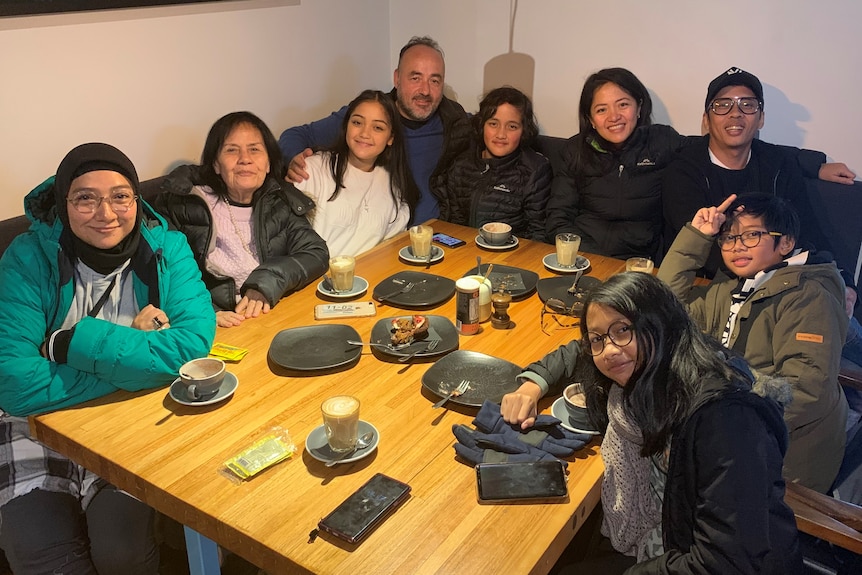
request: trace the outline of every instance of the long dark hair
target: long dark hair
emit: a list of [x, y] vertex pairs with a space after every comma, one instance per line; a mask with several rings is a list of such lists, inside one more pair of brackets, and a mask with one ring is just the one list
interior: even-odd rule
[[[623, 390], [626, 414], [636, 423], [643, 433], [644, 443], [641, 452], [643, 456], [658, 454], [666, 448], [672, 434], [686, 418], [703, 381], [711, 377], [731, 378], [733, 372], [725, 363], [721, 345], [712, 338], [703, 334], [690, 317], [685, 307], [665, 284], [652, 275], [638, 272], [625, 272], [612, 277], [589, 293], [581, 317], [581, 325], [589, 328], [586, 319], [590, 306], [597, 304], [606, 306], [625, 316], [632, 324], [638, 351], [637, 366]], [[607, 424], [607, 396], [613, 382], [599, 371], [591, 357], [585, 357], [583, 372], [590, 417], [604, 428]]]
[[238, 125], [245, 124], [251, 125], [261, 133], [270, 165], [270, 175], [280, 182], [284, 179], [286, 172], [286, 166], [276, 138], [266, 124], [253, 113], [246, 111], [239, 111], [230, 113], [218, 119], [210, 129], [205, 142], [201, 159], [201, 175], [205, 183], [222, 196], [226, 195], [226, 186], [221, 176], [216, 174], [214, 166], [225, 140]]
[[343, 119], [338, 137], [333, 145], [322, 150], [330, 153], [330, 166], [336, 189], [327, 201], [334, 201], [343, 187], [343, 182], [347, 167], [350, 149], [347, 144], [347, 129], [351, 116], [359, 105], [365, 102], [377, 102], [382, 106], [392, 130], [393, 143], [389, 146], [376, 158], [374, 166], [383, 166], [390, 174], [390, 192], [396, 207], [402, 202], [407, 204], [412, 215], [419, 200], [420, 194], [411, 174], [404, 145], [404, 132], [394, 103], [390, 97], [381, 91], [373, 90], [364, 90], [350, 103]]
[[520, 146], [532, 147], [539, 132], [538, 126], [534, 115], [532, 102], [522, 91], [510, 86], [504, 86], [492, 90], [486, 94], [480, 104], [479, 112], [473, 117], [473, 126], [477, 136], [479, 145], [484, 148], [483, 132], [485, 123], [494, 116], [499, 106], [503, 104], [509, 104], [519, 111], [522, 117], [521, 123], [523, 129], [520, 142]]

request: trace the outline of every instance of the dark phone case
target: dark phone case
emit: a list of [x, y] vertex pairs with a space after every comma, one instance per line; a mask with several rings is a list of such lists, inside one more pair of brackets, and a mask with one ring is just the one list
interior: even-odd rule
[[[452, 248], [463, 246], [466, 242], [457, 238], [440, 233], [436, 233], [432, 235], [432, 241], [439, 244]], [[451, 242], [441, 241], [441, 238], [449, 240], [453, 240]]]
[[563, 464], [559, 461], [539, 461], [537, 462], [502, 463], [481, 463], [475, 466], [477, 479], [477, 496], [479, 503], [517, 503], [521, 502], [540, 503], [562, 502], [568, 499], [567, 480]]
[[410, 486], [378, 472], [369, 480], [340, 504], [318, 524], [319, 529], [350, 543], [359, 543], [375, 528], [381, 523], [402, 503], [408, 498], [411, 490]]

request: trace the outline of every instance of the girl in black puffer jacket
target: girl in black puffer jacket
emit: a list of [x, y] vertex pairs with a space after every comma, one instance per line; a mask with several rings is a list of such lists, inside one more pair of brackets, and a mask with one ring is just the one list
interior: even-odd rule
[[440, 205], [440, 219], [477, 228], [488, 222], [505, 222], [512, 226], [512, 231], [516, 236], [545, 241], [545, 207], [550, 193], [551, 171], [549, 161], [530, 147], [538, 133], [530, 99], [516, 88], [502, 87], [490, 91], [481, 102], [479, 113], [472, 118], [476, 135], [472, 146], [455, 159], [451, 167], [432, 183], [432, 190]]

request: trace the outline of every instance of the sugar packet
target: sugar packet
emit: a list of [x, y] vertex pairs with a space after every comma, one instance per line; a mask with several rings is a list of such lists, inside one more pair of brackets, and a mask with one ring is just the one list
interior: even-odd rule
[[226, 344], [215, 342], [208, 355], [230, 362], [238, 362], [248, 353], [248, 349], [232, 346]]
[[225, 461], [225, 467], [237, 477], [243, 480], [250, 478], [261, 471], [290, 457], [295, 453], [296, 447], [287, 430], [280, 427], [274, 427], [264, 436], [257, 440], [249, 447], [238, 454]]

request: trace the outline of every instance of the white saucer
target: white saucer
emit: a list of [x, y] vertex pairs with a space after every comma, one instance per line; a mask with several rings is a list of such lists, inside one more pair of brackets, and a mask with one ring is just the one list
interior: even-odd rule
[[[398, 254], [400, 258], [408, 262], [420, 264], [424, 264], [428, 261], [426, 257], [414, 257], [410, 246], [406, 246], [400, 250]], [[443, 259], [444, 255], [444, 250], [437, 246], [431, 246], [431, 263], [437, 262]]]
[[571, 426], [568, 412], [565, 406], [565, 401], [563, 397], [559, 397], [552, 405], [552, 415], [561, 421], [561, 426], [566, 429], [573, 432], [591, 435], [600, 435], [600, 431], [579, 429]]
[[[310, 432], [305, 441], [305, 449], [311, 457], [325, 463], [329, 462], [337, 456], [329, 447], [323, 425], [321, 424]], [[370, 455], [377, 447], [379, 443], [380, 435], [378, 431], [371, 423], [361, 420], [360, 419], [358, 427], [358, 437], [370, 431], [374, 432], [371, 442], [367, 447], [359, 449], [351, 455], [343, 459], [339, 460], [338, 464], [354, 462]]]
[[368, 281], [359, 276], [354, 276], [353, 287], [347, 291], [331, 291], [325, 288], [324, 285], [325, 280], [320, 281], [317, 286], [317, 292], [329, 298], [342, 299], [349, 299], [360, 295], [366, 292], [369, 286]]
[[547, 268], [551, 270], [563, 273], [567, 273], [583, 271], [590, 267], [590, 260], [581, 255], [578, 255], [575, 262], [575, 265], [567, 267], [559, 265], [558, 262], [556, 253], [552, 253], [545, 256], [542, 261]]
[[221, 385], [215, 395], [199, 400], [189, 400], [185, 394], [185, 387], [179, 377], [171, 385], [169, 389], [169, 394], [172, 399], [178, 403], [189, 406], [205, 406], [220, 402], [232, 396], [238, 387], [238, 378], [232, 373], [226, 371], [224, 379]]
[[512, 249], [518, 246], [519, 242], [518, 237], [511, 235], [509, 241], [501, 245], [494, 245], [487, 243], [481, 235], [477, 235], [474, 242], [480, 247], [484, 249], [499, 251]]

